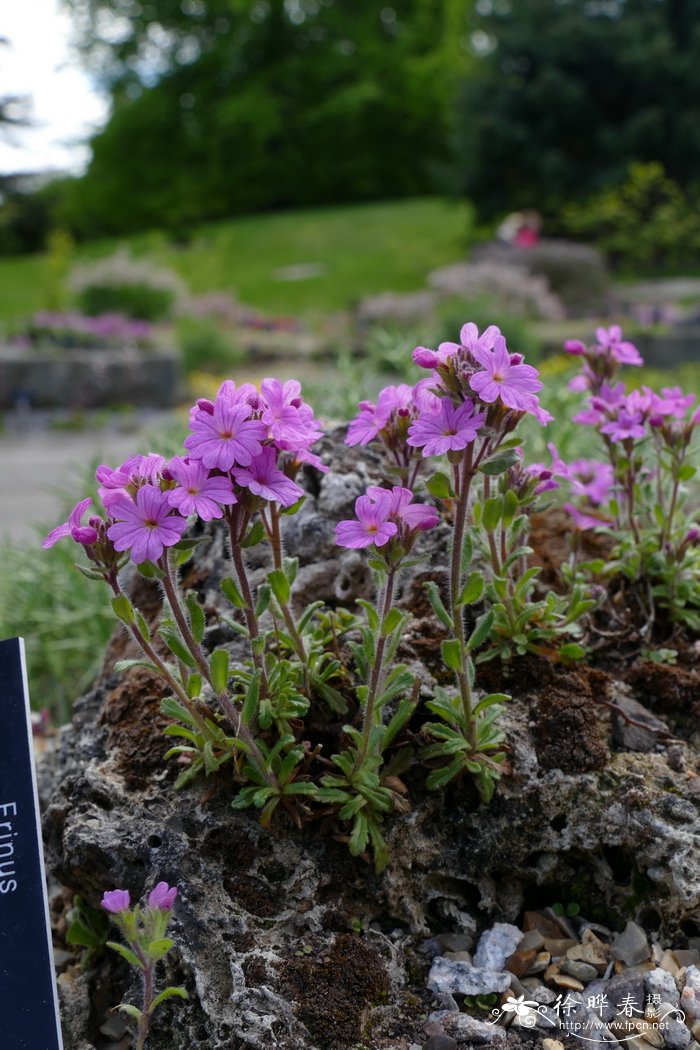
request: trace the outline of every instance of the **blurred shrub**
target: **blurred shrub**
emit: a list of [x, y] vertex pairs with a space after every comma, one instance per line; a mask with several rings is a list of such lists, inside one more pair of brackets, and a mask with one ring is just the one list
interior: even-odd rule
[[183, 365], [187, 373], [206, 372], [219, 375], [241, 363], [245, 357], [245, 352], [213, 322], [204, 318], [183, 317], [178, 321], [177, 332], [178, 342], [182, 355]]
[[550, 292], [560, 300], [568, 316], [596, 315], [605, 305], [609, 278], [604, 257], [597, 249], [589, 245], [563, 240], [543, 240], [531, 247], [525, 248], [493, 242], [477, 246], [473, 252], [474, 259], [479, 262], [515, 268], [530, 275], [545, 279]]
[[74, 241], [70, 233], [63, 229], [55, 229], [49, 233], [46, 244], [47, 250], [44, 279], [44, 305], [47, 310], [60, 310], [66, 305], [66, 282], [74, 249]]
[[144, 350], [152, 346], [152, 326], [146, 321], [128, 319], [118, 314], [103, 314], [95, 317], [83, 315], [75, 312], [63, 313], [43, 311], [33, 316], [26, 326], [15, 334], [13, 342], [17, 345], [43, 349], [107, 348], [139, 347]]
[[484, 297], [497, 301], [500, 309], [510, 316], [525, 317], [546, 320], [558, 320], [564, 317], [563, 305], [552, 292], [547, 277], [523, 272], [522, 267], [512, 265], [505, 258], [501, 260], [459, 263], [436, 270], [428, 275], [428, 285], [443, 296], [460, 296], [467, 300]]
[[182, 281], [171, 271], [155, 267], [144, 260], [135, 260], [123, 249], [102, 260], [80, 265], [73, 270], [70, 283], [82, 310], [89, 315], [119, 313], [131, 318], [153, 321], [161, 320], [169, 316], [177, 300], [185, 291]]
[[613, 188], [590, 197], [582, 204], [571, 203], [562, 209], [561, 225], [570, 234], [596, 243], [606, 254], [613, 265], [627, 267], [656, 267], [685, 265], [700, 258], [700, 194], [697, 189], [684, 190], [667, 176], [660, 163], [637, 163], [630, 166], [626, 180]]

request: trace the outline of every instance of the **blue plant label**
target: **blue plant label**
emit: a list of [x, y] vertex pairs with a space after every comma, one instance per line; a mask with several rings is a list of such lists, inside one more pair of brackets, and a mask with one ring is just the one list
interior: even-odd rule
[[0, 640], [0, 1045], [6, 1050], [63, 1050], [54, 972], [30, 713], [23, 639]]

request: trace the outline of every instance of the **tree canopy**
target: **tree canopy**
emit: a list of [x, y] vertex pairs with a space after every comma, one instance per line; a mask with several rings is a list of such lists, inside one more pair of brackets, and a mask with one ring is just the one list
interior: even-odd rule
[[66, 216], [71, 226], [86, 234], [112, 232], [158, 225], [172, 226], [254, 209], [410, 195], [429, 191], [449, 163], [448, 124], [458, 58], [454, 59], [454, 40], [465, 20], [466, 0], [404, 0], [394, 8], [385, 0], [367, 0], [359, 6], [326, 0], [162, 0], [148, 4], [130, 0], [68, 0], [81, 29], [84, 52], [112, 89], [113, 111], [107, 126], [92, 140], [93, 158], [87, 173], [67, 201]]
[[472, 39], [477, 57], [460, 96], [463, 187], [486, 215], [510, 208], [537, 207], [546, 212], [556, 211], [563, 202], [623, 181], [631, 161], [661, 161], [669, 175], [683, 186], [699, 176], [700, 164], [700, 0], [506, 0], [478, 0], [472, 20]]

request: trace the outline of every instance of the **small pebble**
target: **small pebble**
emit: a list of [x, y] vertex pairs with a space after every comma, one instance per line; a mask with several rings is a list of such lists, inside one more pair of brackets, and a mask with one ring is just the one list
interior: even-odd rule
[[561, 987], [576, 991], [583, 991], [584, 985], [581, 981], [570, 975], [560, 973], [554, 975], [552, 979], [554, 983]]
[[678, 975], [680, 968], [676, 960], [675, 953], [669, 950], [664, 951], [659, 964], [661, 968], [672, 974], [674, 977]]
[[534, 929], [525, 933], [522, 938], [517, 947], [517, 951], [528, 951], [533, 949], [537, 952], [541, 951], [544, 946], [544, 936], [538, 930]]
[[660, 967], [657, 967], [645, 974], [644, 980], [646, 997], [660, 995], [663, 1001], [671, 1002], [674, 1006], [678, 1006], [680, 997], [674, 976], [667, 971]]
[[597, 978], [599, 973], [597, 968], [585, 962], [573, 960], [567, 958], [562, 961], [561, 966], [562, 971], [581, 981], [585, 984]]
[[572, 938], [557, 939], [545, 938], [545, 949], [554, 957], [565, 955], [568, 950], [576, 946], [578, 942]]
[[577, 939], [577, 934], [572, 924], [566, 916], [559, 915], [550, 908], [545, 908], [542, 913], [557, 924], [559, 928], [566, 938]]
[[465, 962], [471, 965], [472, 963], [472, 956], [470, 952], [465, 950], [466, 951], [445, 951], [442, 956], [448, 960]]
[[526, 950], [518, 949], [505, 961], [505, 968], [518, 977], [523, 976], [530, 968], [537, 954], [535, 949]]
[[563, 1043], [555, 1039], [547, 1038], [542, 1041], [542, 1050], [565, 1050]]
[[538, 974], [547, 969], [551, 961], [551, 957], [549, 952], [540, 952], [533, 960], [527, 972], [528, 975]]
[[544, 938], [556, 939], [561, 937], [561, 931], [559, 925], [538, 912], [525, 912], [523, 922], [523, 927], [524, 931], [538, 930]]
[[679, 967], [684, 968], [691, 966], [700, 967], [700, 953], [697, 949], [681, 950], [676, 950], [674, 949], [672, 953]]

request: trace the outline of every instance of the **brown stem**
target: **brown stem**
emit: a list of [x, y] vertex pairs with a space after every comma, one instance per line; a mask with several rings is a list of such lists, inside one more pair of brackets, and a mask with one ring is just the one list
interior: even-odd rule
[[[288, 631], [297, 654], [302, 664], [304, 671], [306, 691], [309, 692], [308, 667], [308, 657], [303, 640], [298, 630], [294, 616], [288, 603], [277, 599]], [[276, 505], [270, 504], [270, 521], [268, 522], [265, 516], [261, 511], [261, 516], [269, 539], [273, 555], [273, 562], [276, 570], [283, 571], [282, 552], [282, 544], [280, 528], [280, 516]]]
[[458, 496], [457, 506], [453, 530], [450, 566], [450, 607], [455, 637], [459, 644], [460, 654], [460, 669], [456, 674], [462, 703], [465, 725], [472, 748], [476, 750], [477, 743], [476, 726], [472, 713], [473, 697], [467, 671], [464, 624], [462, 610], [458, 603], [462, 580], [462, 571], [461, 566], [468, 507], [469, 492], [473, 473], [472, 447], [471, 445], [460, 463], [454, 466], [454, 486]]

